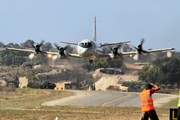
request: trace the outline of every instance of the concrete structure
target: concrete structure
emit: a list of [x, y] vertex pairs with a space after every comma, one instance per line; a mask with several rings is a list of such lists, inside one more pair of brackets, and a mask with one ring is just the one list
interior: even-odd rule
[[28, 78], [24, 77], [19, 77], [19, 88], [27, 87], [28, 83]]
[[56, 83], [56, 88], [55, 86], [54, 90], [61, 90], [72, 89], [72, 85], [71, 82], [65, 82], [63, 83]]
[[172, 57], [172, 54], [169, 50], [167, 53], [167, 57], [170, 57], [168, 58]]

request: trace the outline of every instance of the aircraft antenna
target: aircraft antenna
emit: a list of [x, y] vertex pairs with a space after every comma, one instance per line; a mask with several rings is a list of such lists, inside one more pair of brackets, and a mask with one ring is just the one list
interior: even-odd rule
[[93, 37], [93, 41], [96, 41], [96, 15], [94, 18], [94, 32]]

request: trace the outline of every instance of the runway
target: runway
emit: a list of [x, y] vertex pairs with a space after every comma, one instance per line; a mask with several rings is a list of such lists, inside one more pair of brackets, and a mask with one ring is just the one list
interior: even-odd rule
[[[71, 96], [60, 99], [55, 100], [42, 103], [42, 105], [49, 106], [59, 105], [62, 106], [105, 106], [128, 107], [132, 106], [133, 107], [140, 107], [140, 100], [139, 93], [133, 92], [111, 92], [93, 91], [72, 91], [76, 93], [74, 96]], [[162, 94], [156, 93], [154, 95], [153, 93], [154, 105], [157, 107], [165, 103], [174, 98], [179, 97], [176, 95]]]

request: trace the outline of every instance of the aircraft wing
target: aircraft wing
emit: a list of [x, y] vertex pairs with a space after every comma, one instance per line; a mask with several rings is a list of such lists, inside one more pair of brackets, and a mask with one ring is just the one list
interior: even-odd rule
[[80, 58], [82, 57], [78, 54], [73, 53], [69, 53], [68, 57]]
[[167, 51], [172, 50], [174, 50], [174, 48], [164, 48], [162, 49], [158, 49], [146, 50], [148, 53], [159, 52]]
[[49, 52], [45, 51], [44, 53], [46, 54], [53, 55], [59, 55], [59, 53], [57, 52]]
[[[80, 58], [82, 57], [78, 54], [73, 53], [69, 53], [67, 57], [69, 57]], [[47, 54], [54, 55], [59, 55], [59, 53], [57, 52], [46, 52]]]
[[75, 45], [78, 45], [78, 43], [71, 42], [59, 41], [62, 43]]
[[[16, 51], [25, 52], [34, 53], [36, 51], [29, 49], [24, 49], [10, 48], [6, 48], [7, 50], [11, 50]], [[56, 55], [60, 54], [58, 52], [54, 52], [42, 51], [42, 53], [47, 54]]]
[[34, 53], [36, 51], [29, 49], [24, 49], [12, 48], [5, 48], [8, 50], [12, 50], [16, 51], [27, 52]]
[[[174, 50], [174, 48], [164, 48], [162, 49], [158, 49], [146, 50], [147, 53], [151, 53], [160, 52], [172, 50]], [[137, 51], [132, 51], [130, 52], [122, 52], [121, 55], [124, 56], [134, 55], [137, 54]]]
[[134, 55], [138, 53], [135, 51], [131, 51], [133, 52], [122, 52], [121, 55], [124, 56]]
[[124, 42], [112, 43], [106, 43], [101, 45], [101, 47], [105, 46], [114, 45], [126, 43], [132, 42], [130, 41], [126, 41]]

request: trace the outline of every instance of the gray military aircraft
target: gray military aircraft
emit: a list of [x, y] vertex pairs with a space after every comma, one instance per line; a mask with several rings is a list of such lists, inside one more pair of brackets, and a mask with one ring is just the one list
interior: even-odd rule
[[[101, 58], [109, 58], [109, 57], [113, 59], [123, 59], [124, 56], [134, 55], [136, 56], [140, 55], [144, 53], [159, 52], [171, 50], [175, 49], [173, 48], [169, 48], [150, 50], [146, 50], [146, 51], [142, 49], [142, 45], [144, 41], [145, 40], [142, 40], [140, 46], [139, 44], [135, 51], [127, 52], [123, 52], [123, 46], [125, 43], [129, 43], [130, 41], [121, 42], [106, 44], [108, 43], [103, 44], [97, 43], [96, 36], [96, 16], [94, 19], [94, 25], [93, 40], [88, 39], [84, 39], [80, 42], [79, 43], [71, 42], [59, 41], [62, 43], [68, 44], [64, 47], [58, 46], [57, 43], [54, 43], [54, 45], [58, 50], [58, 52], [56, 52], [42, 51], [40, 48], [42, 45], [44, 41], [43, 41], [35, 46], [34, 45], [34, 50], [24, 49], [10, 48], [6, 48], [9, 50], [13, 50], [27, 52], [31, 52], [29, 58], [33, 58], [35, 56], [33, 55], [41, 54], [46, 55], [54, 60], [59, 59], [69, 59], [70, 57], [79, 58], [87, 60], [91, 63], [95, 60]], [[101, 48], [105, 46], [114, 46], [116, 47], [111, 47], [111, 52], [107, 54], [103, 54], [103, 49]], [[70, 45], [76, 45], [77, 47], [77, 53], [70, 53], [68, 52], [68, 48], [70, 48]]]

